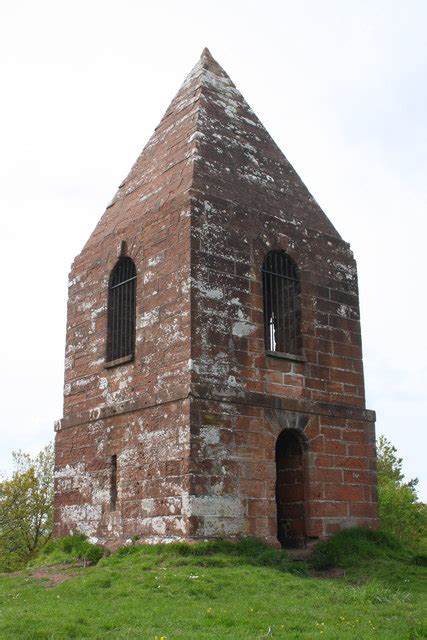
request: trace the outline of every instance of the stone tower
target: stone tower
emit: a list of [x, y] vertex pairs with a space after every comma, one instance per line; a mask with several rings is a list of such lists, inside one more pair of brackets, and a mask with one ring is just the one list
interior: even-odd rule
[[56, 425], [56, 464], [55, 535], [79, 530], [104, 544], [115, 545], [135, 535], [149, 542], [247, 535], [258, 536], [273, 544], [298, 545], [351, 525], [377, 526], [376, 467], [373, 412], [365, 408], [356, 265], [352, 253], [222, 68], [205, 49], [74, 263], [70, 275], [65, 367], [64, 416]]

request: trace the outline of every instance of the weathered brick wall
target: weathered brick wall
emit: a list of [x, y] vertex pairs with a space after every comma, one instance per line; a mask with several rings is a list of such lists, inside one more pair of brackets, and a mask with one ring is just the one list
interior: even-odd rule
[[[209, 73], [201, 97], [201, 135], [198, 140], [199, 161], [195, 166], [192, 188], [193, 206], [191, 233], [192, 305], [192, 390], [196, 397], [222, 403], [223, 421], [211, 401], [192, 418], [192, 467], [198, 476], [197, 491], [205, 490], [206, 505], [211, 497], [208, 526], [202, 513], [197, 516], [200, 536], [217, 523], [216, 534], [242, 532], [265, 536], [272, 542], [277, 540], [275, 443], [282, 429], [297, 424], [307, 446], [303, 456], [307, 537], [327, 536], [339, 526], [377, 523], [376, 486], [373, 413], [365, 411], [365, 403], [356, 264], [349, 246], [339, 235], [227, 76], [218, 69], [214, 79]], [[261, 265], [267, 252], [281, 249], [295, 261], [301, 287], [301, 358], [281, 358], [265, 354]], [[281, 411], [281, 418], [269, 425], [269, 411]], [[214, 419], [227, 428], [205, 427]], [[328, 431], [329, 423], [336, 424], [337, 432]], [[221, 514], [228, 500], [228, 516]], [[204, 478], [198, 472], [203, 460]], [[202, 434], [211, 434], [207, 445]], [[218, 101], [218, 85], [222, 92]]]
[[[189, 477], [188, 463], [190, 443], [189, 418], [189, 400], [183, 400], [140, 409], [72, 426], [66, 424], [57, 434], [55, 524], [55, 535], [65, 535], [72, 531], [78, 530], [107, 544], [115, 545], [137, 534], [148, 540], [155, 541], [162, 539], [172, 540], [188, 536], [190, 529], [188, 509]], [[118, 502], [116, 510], [111, 508], [111, 458], [117, 454], [117, 478]]]
[[[111, 545], [137, 534], [148, 540], [252, 534], [277, 544], [276, 441], [284, 429], [297, 435], [302, 447], [297, 475], [285, 467], [278, 472], [288, 488], [287, 509], [298, 512], [301, 493], [305, 518], [295, 517], [307, 538], [328, 536], [337, 528], [354, 524], [377, 525], [374, 414], [365, 408], [356, 266], [351, 252], [223, 70], [204, 52], [76, 261], [70, 275], [63, 419], [57, 424], [55, 534], [77, 529]], [[292, 358], [274, 357], [265, 353], [261, 267], [265, 254], [274, 249], [287, 252], [296, 263], [301, 287], [301, 354]], [[105, 365], [108, 279], [124, 241], [137, 269], [136, 351], [134, 361], [106, 369]], [[111, 456], [117, 456], [117, 505], [111, 499]]]
[[304, 413], [298, 404], [273, 408], [246, 403], [209, 401], [200, 399], [192, 402], [191, 434], [191, 493], [198, 497], [197, 508], [194, 512], [192, 538], [214, 535], [230, 536], [241, 533], [264, 538], [273, 544], [277, 544], [276, 471], [275, 449], [277, 438], [284, 429], [294, 429], [302, 433], [308, 447], [303, 453], [305, 524], [307, 538], [326, 537], [340, 528], [357, 525], [373, 527], [377, 526], [375, 447], [372, 412], [358, 412], [358, 419], [345, 417], [353, 413], [344, 408], [335, 412], [341, 416]]
[[[74, 261], [70, 275], [65, 362], [64, 417], [57, 425], [56, 444], [57, 489], [55, 496], [55, 530], [58, 535], [78, 528], [102, 540], [121, 539], [135, 532], [148, 537], [183, 535], [180, 510], [175, 503], [175, 493], [170, 494], [166, 477], [176, 484], [176, 456], [181, 460], [180, 491], [185, 492], [185, 454], [189, 430], [188, 412], [177, 411], [181, 400], [188, 396], [190, 379], [190, 203], [188, 192], [193, 170], [192, 151], [188, 144], [197, 120], [196, 106], [185, 98], [185, 90], [179, 94], [104, 214], [80, 255]], [[134, 361], [115, 367], [105, 368], [108, 288], [109, 276], [117, 260], [124, 241], [127, 254], [134, 260], [137, 272], [136, 299], [136, 346]], [[109, 515], [107, 483], [112, 454], [117, 456], [119, 496], [117, 513]], [[165, 458], [169, 440], [174, 443], [178, 437], [182, 442], [172, 458]], [[140, 464], [129, 463], [124, 453], [131, 442]], [[146, 471], [155, 467], [156, 484], [147, 482]], [[142, 444], [151, 430], [153, 434], [148, 451]], [[121, 438], [122, 426], [129, 423], [125, 442]], [[176, 532], [167, 518], [171, 513], [176, 521]], [[156, 406], [164, 406], [154, 418], [153, 411]], [[171, 501], [169, 511], [165, 505], [169, 497]]]
[[[168, 377], [173, 377], [175, 386], [184, 388], [188, 381], [188, 360], [190, 356], [189, 239], [189, 205], [176, 200], [170, 205], [146, 214], [143, 220], [137, 218], [118, 232], [109, 234], [100, 246], [88, 246], [75, 261], [70, 275], [64, 399], [64, 416], [93, 409], [104, 404], [112, 405], [145, 395], [149, 403], [154, 395], [167, 400], [169, 393]], [[127, 243], [127, 254], [135, 261], [137, 272], [137, 311], [136, 352], [134, 362], [119, 367], [105, 368], [108, 283], [109, 275], [118, 258], [117, 251], [122, 239]]]
[[[285, 217], [268, 215], [261, 210], [237, 208], [233, 203], [210, 199], [195, 201], [192, 230], [192, 272], [193, 384], [226, 388], [228, 397], [249, 391], [302, 399], [364, 407], [364, 389], [356, 266], [348, 245], [339, 239], [299, 225], [289, 224]], [[272, 249], [285, 251], [293, 258], [298, 268], [301, 287], [301, 329], [304, 361], [276, 359], [265, 354], [261, 268], [265, 255]]]

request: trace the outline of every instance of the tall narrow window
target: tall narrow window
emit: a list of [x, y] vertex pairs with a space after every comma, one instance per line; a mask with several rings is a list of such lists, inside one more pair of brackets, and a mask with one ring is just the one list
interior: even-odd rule
[[134, 262], [128, 256], [119, 259], [110, 276], [108, 298], [108, 314], [107, 347], [106, 360], [110, 362], [134, 355], [135, 341], [135, 320], [136, 298], [136, 270]]
[[265, 344], [266, 350], [298, 355], [299, 347], [299, 287], [295, 265], [287, 255], [281, 252], [272, 251], [265, 257], [262, 268], [263, 288]]
[[110, 510], [115, 512], [117, 504], [117, 455], [113, 455], [111, 458], [110, 493]]

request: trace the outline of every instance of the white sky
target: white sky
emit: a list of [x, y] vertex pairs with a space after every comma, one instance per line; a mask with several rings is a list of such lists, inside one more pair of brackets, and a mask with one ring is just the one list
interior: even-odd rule
[[368, 407], [377, 410], [377, 433], [384, 433], [399, 448], [408, 477], [420, 477], [420, 496], [427, 500], [425, 465], [427, 400], [426, 275], [426, 217], [427, 1], [377, 0], [234, 0], [200, 1], [89, 0], [0, 0], [0, 142], [0, 220], [1, 248], [0, 377], [0, 469], [10, 471], [11, 451], [18, 448], [34, 453], [53, 437], [53, 421], [61, 416], [67, 275], [73, 256], [77, 254], [205, 45], [229, 74], [342, 235], [350, 243], [358, 261]]

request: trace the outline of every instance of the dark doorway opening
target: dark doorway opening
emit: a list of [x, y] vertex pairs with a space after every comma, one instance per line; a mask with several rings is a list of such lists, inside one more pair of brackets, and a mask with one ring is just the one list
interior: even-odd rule
[[276, 443], [276, 493], [277, 515], [277, 538], [283, 547], [301, 547], [305, 545], [306, 533], [305, 525], [304, 482], [304, 457], [303, 442], [299, 433], [291, 429], [285, 429], [279, 436]]

